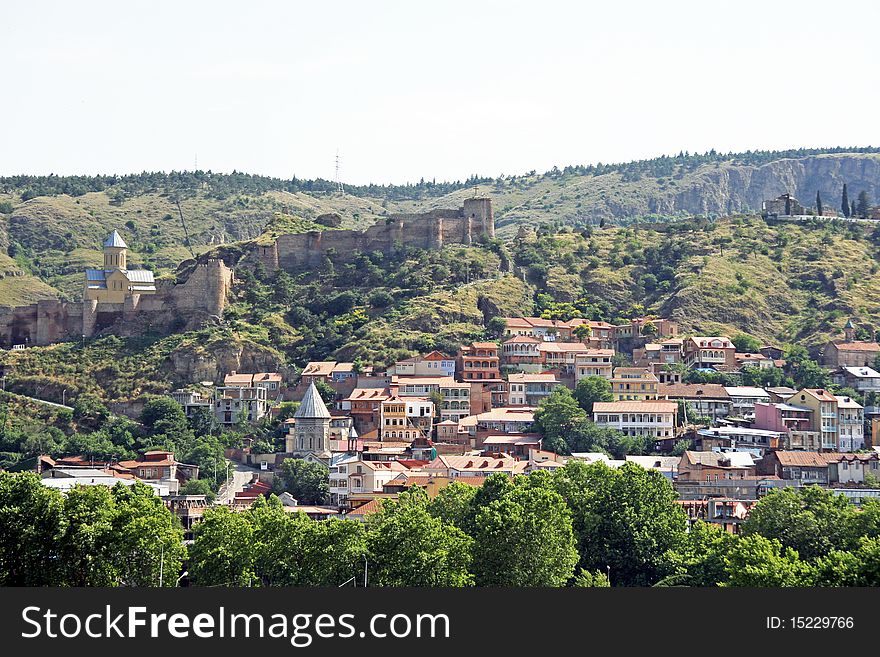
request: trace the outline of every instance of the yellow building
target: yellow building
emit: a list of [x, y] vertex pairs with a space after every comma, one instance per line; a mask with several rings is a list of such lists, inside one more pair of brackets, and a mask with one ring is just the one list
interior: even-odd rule
[[658, 390], [659, 380], [648, 368], [637, 368], [619, 367], [614, 369], [611, 381], [612, 392], [616, 401], [637, 401], [656, 400], [658, 396]]
[[103, 242], [104, 260], [102, 269], [86, 269], [84, 300], [95, 300], [100, 303], [121, 304], [129, 297], [136, 294], [154, 294], [156, 290], [154, 274], [149, 270], [131, 270], [127, 268], [127, 245], [116, 230]]

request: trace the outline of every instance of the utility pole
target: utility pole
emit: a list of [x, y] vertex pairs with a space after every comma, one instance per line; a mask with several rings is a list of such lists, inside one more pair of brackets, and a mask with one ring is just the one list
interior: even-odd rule
[[339, 150], [337, 149], [335, 160], [335, 174], [336, 192], [340, 194], [344, 193], [344, 189], [339, 177], [340, 161]]

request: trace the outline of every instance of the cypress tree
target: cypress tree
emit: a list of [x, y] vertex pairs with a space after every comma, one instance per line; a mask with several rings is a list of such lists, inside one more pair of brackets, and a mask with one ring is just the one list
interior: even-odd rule
[[847, 186], [845, 182], [843, 186], [842, 199], [842, 204], [841, 208], [845, 217], [849, 217], [851, 209], [850, 204], [848, 199]]
[[869, 210], [869, 200], [867, 192], [865, 190], [859, 191], [857, 207], [858, 212], [858, 216], [862, 218], [867, 218]]
[[816, 200], [816, 210], [818, 215], [821, 216], [823, 215], [823, 208], [820, 193], [817, 189]]
[[852, 201], [851, 204], [850, 214], [849, 216], [853, 218], [857, 217], [856, 201]]
[[785, 212], [786, 216], [790, 216], [791, 214], [791, 201], [790, 196], [786, 195], [785, 208]]

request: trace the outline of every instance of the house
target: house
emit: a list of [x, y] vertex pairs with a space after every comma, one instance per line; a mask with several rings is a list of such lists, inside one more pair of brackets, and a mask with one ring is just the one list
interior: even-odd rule
[[776, 367], [776, 360], [760, 353], [748, 353], [736, 352], [734, 356], [736, 363], [740, 368], [749, 367], [753, 367], [759, 369], [767, 369]]
[[269, 406], [267, 395], [267, 388], [262, 386], [250, 386], [246, 387], [238, 386], [225, 386], [216, 388], [214, 402], [214, 413], [216, 421], [220, 424], [226, 426], [234, 425], [244, 421], [253, 423], [257, 422], [267, 414]]
[[543, 340], [529, 335], [514, 335], [503, 342], [501, 350], [501, 362], [505, 366], [523, 370], [533, 369], [538, 370], [543, 367], [544, 355], [538, 348], [543, 344]]
[[561, 384], [554, 374], [550, 373], [533, 374], [523, 373], [509, 375], [507, 384], [508, 390], [508, 406], [536, 406], [556, 388]]
[[558, 339], [568, 340], [571, 336], [571, 327], [569, 323], [558, 320], [552, 320], [534, 317], [520, 317], [518, 318], [505, 318], [506, 325], [504, 334], [506, 338], [521, 335], [537, 337], [543, 340], [553, 340]]
[[388, 373], [389, 375], [423, 377], [454, 377], [456, 369], [456, 359], [436, 350], [424, 355], [397, 361]]
[[373, 461], [361, 460], [347, 465], [348, 477], [348, 494], [381, 493], [385, 484], [409, 469], [398, 461]]
[[390, 391], [384, 387], [368, 388], [357, 387], [349, 395], [339, 403], [341, 410], [346, 411], [351, 415], [355, 428], [359, 434], [365, 434], [379, 427], [381, 403], [391, 396]]
[[696, 443], [701, 451], [749, 451], [756, 455], [760, 455], [769, 450], [781, 448], [785, 432], [760, 429], [749, 427], [727, 426], [703, 428], [698, 430]]
[[542, 441], [540, 434], [491, 434], [482, 440], [482, 448], [484, 452], [506, 454], [515, 458], [520, 459], [527, 458], [531, 450], [540, 450]]
[[502, 473], [511, 476], [522, 473], [527, 465], [526, 461], [519, 461], [507, 455], [493, 455], [478, 456], [466, 455], [440, 455], [423, 468], [424, 473], [429, 476], [440, 476], [452, 478], [485, 477], [494, 473]]
[[880, 344], [873, 341], [859, 341], [855, 340], [856, 327], [850, 319], [844, 327], [844, 340], [833, 340], [826, 344], [823, 355], [824, 366], [833, 369], [844, 367], [865, 367], [872, 366], [880, 352]]
[[576, 353], [574, 367], [576, 381], [592, 376], [598, 376], [606, 379], [610, 381], [613, 375], [613, 361], [615, 353], [613, 349], [591, 349], [583, 353]]
[[838, 452], [852, 452], [861, 450], [865, 448], [864, 425], [864, 407], [847, 396], [836, 395], [838, 412]]
[[829, 481], [844, 484], [865, 484], [867, 475], [873, 476], [875, 479], [880, 478], [880, 464], [880, 455], [876, 452], [857, 454], [842, 454], [828, 455]]
[[152, 295], [156, 293], [155, 277], [153, 271], [128, 269], [127, 256], [127, 245], [115, 229], [103, 242], [103, 269], [86, 269], [83, 297], [83, 301], [95, 301], [102, 304], [122, 304], [134, 297], [141, 295]]
[[797, 393], [796, 389], [791, 388], [784, 386], [779, 386], [777, 387], [769, 387], [765, 389], [769, 396], [772, 403], [779, 403], [784, 402]]
[[784, 434], [780, 448], [787, 450], [797, 450], [816, 451], [821, 448], [821, 433], [811, 430], [813, 409], [808, 406], [800, 406], [778, 402], [756, 402], [755, 407], [755, 419], [752, 428], [780, 432]]
[[337, 364], [335, 361], [315, 361], [308, 363], [301, 373], [301, 384], [307, 386], [311, 383], [320, 380], [327, 382], [331, 380], [333, 371]]
[[475, 381], [483, 383], [494, 382], [500, 383], [502, 380], [500, 370], [500, 357], [498, 344], [491, 342], [476, 342], [462, 347], [457, 356], [456, 363], [461, 381], [466, 382], [471, 382]]
[[807, 214], [806, 209], [796, 198], [789, 193], [784, 193], [776, 198], [762, 201], [762, 216], [774, 218], [788, 216], [802, 216]]
[[[615, 342], [615, 327], [607, 322], [575, 318], [566, 323], [569, 328], [573, 337], [595, 349], [613, 349]], [[582, 325], [587, 328], [581, 329]]]
[[277, 398], [283, 383], [283, 378], [281, 374], [276, 372], [268, 372], [248, 374], [240, 374], [235, 371], [232, 371], [224, 377], [224, 386], [245, 388], [254, 387], [264, 387], [267, 391], [268, 398]]
[[868, 366], [856, 367], [848, 366], [844, 366], [832, 373], [832, 382], [837, 385], [850, 387], [861, 393], [880, 392], [880, 373]]
[[203, 409], [209, 413], [213, 413], [213, 402], [208, 396], [198, 391], [183, 389], [178, 389], [168, 394], [171, 398], [183, 407], [186, 417], [189, 418]]
[[755, 413], [755, 404], [759, 402], [768, 403], [771, 398], [765, 389], [751, 386], [726, 386], [725, 389], [730, 398], [730, 415], [734, 417], [739, 417], [744, 418], [753, 417]]
[[467, 382], [457, 382], [451, 377], [392, 377], [391, 393], [404, 397], [415, 397], [432, 398], [432, 395], [439, 395], [440, 401], [439, 416], [441, 421], [446, 420], [458, 421], [463, 417], [471, 414], [471, 384]]
[[775, 475], [784, 480], [793, 480], [806, 484], [814, 484], [827, 485], [829, 481], [829, 459], [835, 458], [835, 454], [803, 451], [787, 451], [780, 450], [767, 453], [758, 464], [758, 473], [764, 475]]
[[661, 342], [653, 343], [647, 343], [642, 347], [633, 349], [633, 360], [635, 365], [639, 367], [646, 367], [655, 372], [664, 365], [674, 365], [682, 362], [683, 358], [683, 339], [673, 338]]
[[614, 340], [617, 341], [642, 337], [662, 337], [675, 338], [678, 334], [678, 327], [677, 323], [671, 320], [663, 318], [648, 317], [632, 318], [628, 324], [614, 325]]
[[613, 370], [612, 377], [610, 381], [613, 395], [617, 401], [630, 400], [648, 400], [657, 399], [658, 393], [659, 380], [649, 369], [643, 368], [618, 367]]
[[649, 436], [657, 438], [674, 436], [678, 406], [676, 402], [668, 401], [643, 401], [636, 401], [596, 402], [593, 407], [593, 419], [596, 424], [616, 429], [627, 435], [636, 436]]
[[[111, 488], [120, 483], [126, 486], [132, 486], [140, 480], [133, 477], [123, 477], [113, 470], [104, 468], [74, 467], [54, 467], [41, 472], [41, 482], [44, 486], [63, 492], [67, 492], [78, 486], [96, 486], [101, 485]], [[142, 481], [144, 484], [153, 489], [155, 495], [166, 498], [172, 494], [171, 489], [173, 484], [174, 492], [178, 491], [177, 482]]]
[[[657, 394], [658, 399], [666, 399], [674, 401], [687, 401], [687, 411], [689, 415], [692, 410], [696, 417], [702, 417], [711, 418], [713, 422], [718, 418], [729, 415], [731, 402], [730, 396], [721, 384], [702, 384], [662, 383], [658, 385]], [[692, 417], [681, 419], [684, 421], [693, 421]]]
[[658, 472], [671, 481], [677, 477], [678, 467], [680, 461], [680, 457], [641, 455], [625, 455], [625, 461], [629, 463], [634, 463], [648, 470], [653, 470]]
[[820, 433], [821, 449], [837, 451], [838, 447], [838, 430], [839, 422], [838, 401], [836, 397], [828, 391], [823, 389], [809, 389], [805, 388], [789, 398], [788, 403], [802, 407], [807, 407], [812, 410], [809, 430]]
[[421, 397], [408, 397], [392, 396], [381, 403], [380, 412], [380, 441], [393, 440], [409, 442], [421, 437], [431, 436], [432, 425], [434, 414], [434, 403], [428, 399]]
[[677, 500], [688, 516], [688, 521], [691, 526], [699, 520], [719, 526], [725, 531], [732, 534], [740, 534], [740, 526], [747, 518], [752, 507], [756, 504], [758, 500], [746, 500], [716, 497], [704, 500]]
[[723, 366], [729, 368], [735, 368], [737, 364], [735, 357], [736, 349], [729, 338], [721, 336], [693, 336], [683, 342], [683, 360], [688, 367], [695, 368], [714, 368], [718, 366]]
[[535, 407], [501, 407], [482, 413], [462, 418], [459, 422], [459, 437], [456, 442], [463, 444], [471, 444], [475, 448], [480, 448], [484, 439], [493, 435], [526, 434], [532, 431]]
[[611, 355], [606, 357], [610, 360], [614, 352], [609, 350], [597, 350], [581, 342], [565, 342], [556, 341], [552, 342], [544, 342], [537, 347], [542, 359], [543, 367], [548, 370], [556, 370], [570, 374], [575, 372], [578, 359], [589, 355], [598, 351], [606, 354], [611, 351]]
[[704, 481], [709, 482], [721, 479], [742, 479], [756, 474], [755, 462], [751, 453], [747, 452], [700, 452], [687, 450], [680, 458], [678, 469], [678, 481]]

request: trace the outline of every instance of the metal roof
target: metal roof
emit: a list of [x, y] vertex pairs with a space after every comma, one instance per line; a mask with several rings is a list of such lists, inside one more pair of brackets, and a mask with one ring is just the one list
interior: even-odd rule
[[128, 248], [127, 245], [116, 230], [112, 230], [114, 231], [107, 237], [103, 243], [104, 248], [110, 247], [113, 248]]
[[293, 418], [307, 418], [311, 419], [315, 418], [328, 419], [332, 416], [321, 398], [313, 381], [312, 382], [303, 397], [299, 407], [295, 413]]

